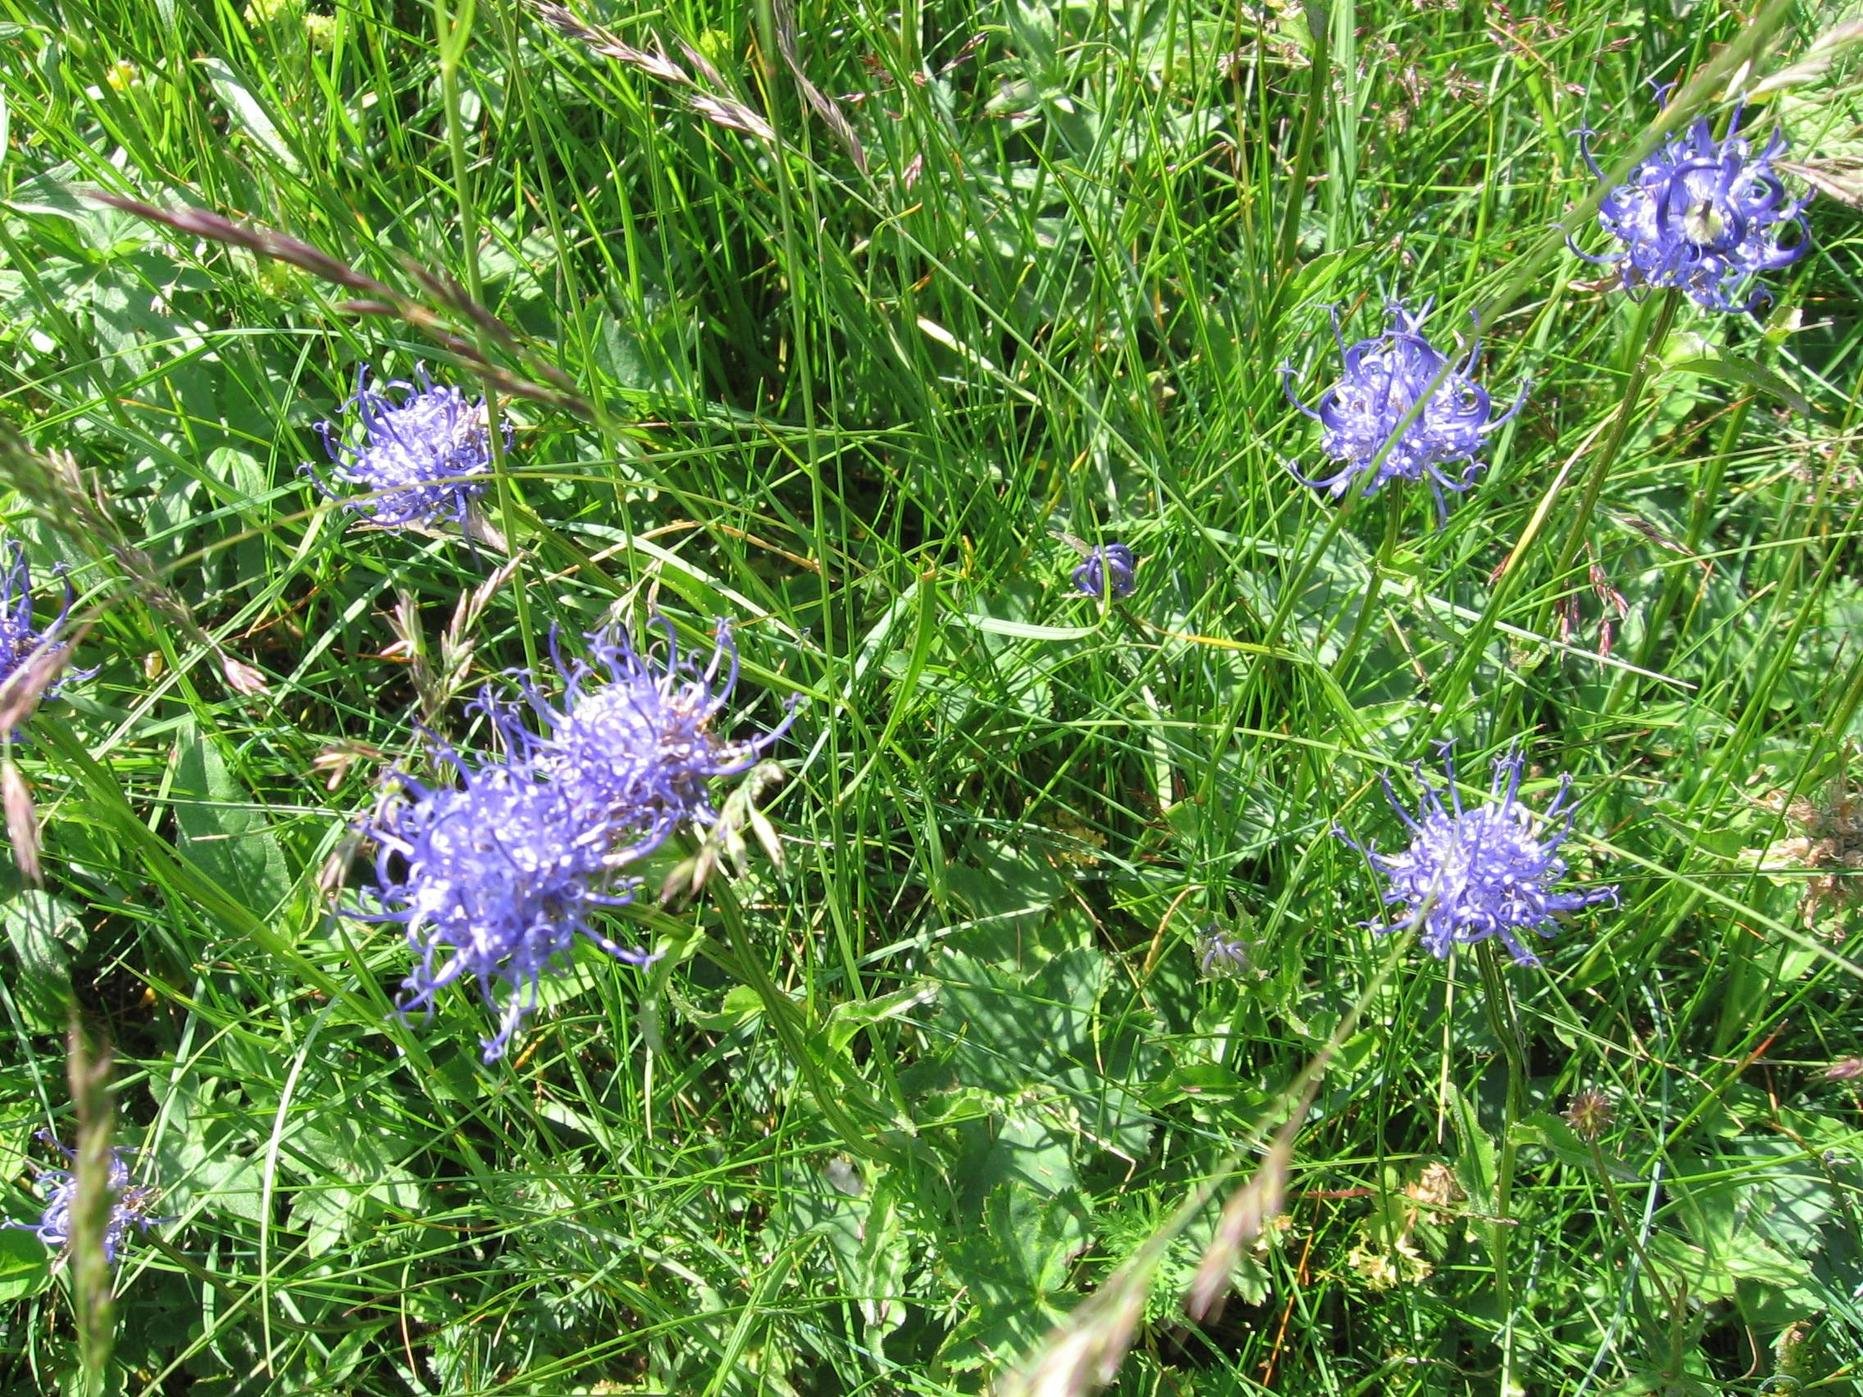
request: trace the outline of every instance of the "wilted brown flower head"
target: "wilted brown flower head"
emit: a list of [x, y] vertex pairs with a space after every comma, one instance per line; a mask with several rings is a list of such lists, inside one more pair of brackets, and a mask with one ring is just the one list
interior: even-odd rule
[[1609, 1098], [1596, 1089], [1586, 1088], [1576, 1093], [1572, 1098], [1564, 1115], [1567, 1122], [1579, 1136], [1589, 1142], [1595, 1142], [1608, 1130], [1614, 1119], [1614, 1112]]
[[[1759, 801], [1764, 808], [1781, 814], [1799, 833], [1772, 842], [1763, 849], [1742, 851], [1744, 857], [1757, 863], [1762, 872], [1810, 873], [1803, 881], [1799, 913], [1807, 926], [1815, 925], [1824, 909], [1838, 910], [1863, 902], [1863, 794], [1852, 786], [1846, 774], [1840, 773], [1817, 802], [1802, 796], [1788, 799], [1784, 791], [1773, 791]], [[1834, 925], [1830, 930], [1832, 940], [1842, 940], [1843, 929]]]
[[1424, 1167], [1417, 1180], [1405, 1185], [1404, 1193], [1417, 1204], [1419, 1217], [1430, 1222], [1441, 1222], [1449, 1209], [1466, 1200], [1467, 1196], [1449, 1166], [1439, 1161], [1434, 1161]]

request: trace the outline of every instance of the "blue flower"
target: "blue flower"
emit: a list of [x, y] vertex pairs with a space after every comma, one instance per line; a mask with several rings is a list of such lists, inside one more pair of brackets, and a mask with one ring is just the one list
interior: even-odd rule
[[728, 622], [719, 619], [709, 660], [680, 651], [673, 625], [663, 617], [653, 619], [666, 638], [663, 653], [638, 651], [625, 633], [615, 628], [588, 637], [594, 662], [556, 663], [566, 691], [559, 707], [547, 702], [533, 683], [523, 686], [532, 707], [542, 716], [548, 735], [533, 740], [507, 716], [499, 722], [509, 742], [528, 750], [538, 769], [561, 788], [580, 818], [591, 825], [606, 825], [623, 842], [657, 844], [684, 820], [708, 825], [716, 816], [708, 794], [711, 780], [748, 771], [793, 723], [793, 709], [774, 729], [749, 740], [730, 740], [716, 730], [736, 688], [741, 664]]
[[[1443, 491], [1464, 492], [1483, 465], [1476, 458], [1487, 436], [1513, 417], [1525, 400], [1526, 384], [1512, 406], [1496, 417], [1489, 394], [1474, 380], [1481, 352], [1476, 339], [1463, 360], [1453, 366], [1421, 333], [1430, 305], [1414, 316], [1394, 300], [1387, 305], [1393, 321], [1386, 334], [1345, 346], [1336, 309], [1332, 326], [1343, 357], [1343, 377], [1322, 393], [1315, 408], [1308, 408], [1293, 391], [1291, 366], [1282, 366], [1283, 388], [1293, 406], [1322, 424], [1322, 450], [1343, 466], [1335, 474], [1314, 480], [1295, 474], [1304, 484], [1340, 499], [1359, 477], [1368, 477], [1362, 494], [1373, 495], [1390, 479], [1428, 480], [1440, 518], [1448, 513]], [[1451, 476], [1441, 468], [1456, 462], [1468, 463], [1459, 475]]]
[[402, 776], [411, 800], [390, 801], [368, 827], [378, 846], [376, 900], [382, 911], [351, 913], [363, 920], [400, 922], [418, 962], [402, 986], [401, 1011], [429, 1010], [440, 989], [469, 977], [498, 1018], [498, 1031], [482, 1043], [486, 1063], [502, 1057], [514, 1033], [537, 1006], [540, 977], [583, 936], [625, 963], [643, 964], [652, 958], [644, 951], [623, 947], [593, 926], [592, 916], [631, 900], [635, 884], [619, 871], [642, 850], [617, 847], [606, 826], [583, 821], [560, 787], [542, 778], [525, 762], [490, 764], [474, 769], [449, 751], [461, 784], [434, 789]]
[[403, 776], [410, 799], [387, 803], [368, 826], [378, 847], [375, 910], [351, 913], [362, 920], [400, 922], [419, 961], [402, 986], [401, 1011], [430, 1009], [440, 990], [469, 977], [498, 1018], [498, 1031], [482, 1043], [487, 1063], [502, 1058], [513, 1035], [538, 1005], [540, 978], [583, 936], [624, 963], [645, 964], [652, 954], [621, 945], [596, 928], [595, 917], [632, 901], [639, 882], [626, 870], [658, 848], [682, 822], [715, 819], [707, 787], [712, 778], [745, 771], [788, 729], [790, 719], [754, 740], [730, 742], [713, 731], [734, 690], [740, 666], [728, 625], [721, 621], [709, 663], [678, 653], [671, 624], [661, 620], [667, 636], [664, 656], [641, 655], [622, 634], [591, 636], [595, 663], [556, 664], [567, 688], [561, 707], [552, 706], [527, 674], [519, 686], [545, 731], [526, 726], [526, 711], [484, 693], [478, 703], [505, 740], [507, 760], [473, 767], [450, 751], [444, 754], [461, 778], [457, 786], [430, 788]]
[[1131, 595], [1136, 586], [1136, 559], [1130, 547], [1123, 543], [1115, 542], [1093, 547], [1086, 552], [1084, 560], [1072, 573], [1073, 586], [1082, 594], [1096, 598], [1107, 595], [1109, 584], [1111, 597], [1125, 597]]
[[[1529, 930], [1549, 938], [1561, 915], [1600, 902], [1617, 903], [1616, 887], [1562, 892], [1552, 890], [1568, 869], [1556, 852], [1571, 833], [1573, 812], [1565, 807], [1571, 779], [1562, 778], [1558, 795], [1537, 819], [1516, 800], [1524, 760], [1516, 748], [1494, 761], [1490, 804], [1465, 809], [1455, 786], [1454, 766], [1446, 743], [1443, 750], [1448, 780], [1441, 793], [1429, 785], [1420, 762], [1415, 770], [1424, 791], [1421, 809], [1413, 820], [1385, 780], [1386, 796], [1413, 836], [1403, 854], [1383, 855], [1337, 828], [1334, 832], [1366, 856], [1373, 868], [1387, 879], [1383, 902], [1404, 909], [1394, 921], [1374, 929], [1383, 934], [1419, 923], [1422, 944], [1438, 958], [1446, 958], [1452, 948], [1498, 937], [1520, 965], [1539, 963], [1517, 934]], [[1563, 811], [1563, 823], [1552, 824]]]
[[1222, 979], [1256, 976], [1255, 949], [1246, 938], [1223, 930], [1218, 924], [1212, 923], [1198, 935], [1197, 945], [1199, 971], [1207, 979]]
[[[1677, 287], [1703, 308], [1750, 313], [1771, 299], [1766, 289], [1749, 286], [1760, 274], [1790, 265], [1809, 250], [1803, 211], [1808, 198], [1790, 198], [1771, 161], [1786, 148], [1785, 136], [1776, 129], [1764, 149], [1754, 156], [1747, 140], [1732, 133], [1717, 143], [1704, 116], [1641, 163], [1626, 184], [1611, 189], [1599, 206], [1599, 223], [1619, 244], [1605, 256], [1579, 255], [1616, 271], [1624, 288]], [[1589, 150], [1590, 131], [1579, 132], [1581, 156], [1600, 181], [1607, 179]], [[1740, 123], [1736, 108], [1729, 131]]]
[[[471, 501], [483, 491], [493, 457], [484, 399], [470, 403], [459, 389], [435, 384], [422, 365], [416, 368], [416, 383], [389, 380], [384, 387], [405, 394], [399, 402], [369, 384], [366, 364], [359, 370], [357, 391], [343, 409], [356, 408], [362, 430], [360, 442], [350, 443], [350, 432], [328, 421], [317, 424], [336, 480], [367, 492], [344, 500], [345, 507], [383, 528], [423, 525], [439, 517], [451, 518], [464, 529]], [[337, 493], [308, 466], [303, 467], [327, 498]], [[507, 448], [512, 440], [510, 424], [503, 427]]]
[[[43, 648], [62, 649], [63, 643], [53, 638], [63, 625], [74, 602], [74, 593], [67, 579], [64, 583], [64, 597], [59, 613], [50, 624], [41, 629], [34, 627], [30, 572], [22, 546], [14, 540], [10, 545], [11, 560], [0, 579], [0, 684], [4, 684]], [[55, 694], [62, 684], [55, 683], [46, 690], [46, 697]], [[55, 568], [55, 575], [64, 579], [63, 565]]]
[[[104, 1233], [103, 1250], [107, 1262], [114, 1265], [131, 1226], [145, 1232], [154, 1220], [147, 1213], [156, 1193], [153, 1188], [132, 1184], [124, 1148], [110, 1150], [108, 1185], [112, 1202]], [[42, 1169], [39, 1180], [47, 1200], [40, 1222], [32, 1229], [46, 1245], [63, 1254], [68, 1249], [73, 1229], [72, 1215], [77, 1199], [77, 1179], [74, 1171], [58, 1168]], [[45, 1132], [39, 1132], [39, 1138], [57, 1147], [69, 1162], [76, 1154]]]

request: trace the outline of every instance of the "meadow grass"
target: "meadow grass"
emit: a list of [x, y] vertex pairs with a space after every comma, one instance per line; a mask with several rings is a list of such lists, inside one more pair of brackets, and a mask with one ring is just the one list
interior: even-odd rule
[[[60, 560], [75, 587], [73, 677], [10, 737], [0, 1140], [8, 1217], [36, 1222], [60, 1157], [33, 1134], [124, 1147], [160, 1221], [127, 1237], [111, 1290], [89, 1220], [66, 1266], [28, 1230], [0, 1231], [0, 1385], [11, 1391], [454, 1393], [1073, 1393], [1493, 1393], [1850, 1391], [1863, 1364], [1863, 1137], [1855, 886], [1863, 829], [1845, 784], [1863, 722], [1857, 442], [1863, 72], [1854, 5], [1095, 2], [527, 6], [508, 0], [0, 0], [0, 505], [52, 611]], [[399, 928], [348, 918], [375, 878], [367, 828], [392, 770], [438, 780], [440, 746], [496, 754], [476, 693], [656, 613], [694, 645], [730, 617], [745, 673], [720, 735], [747, 739], [800, 710], [754, 792], [713, 792], [745, 848], [683, 899], [653, 896], [706, 836], [686, 835], [637, 867], [643, 894], [602, 925], [659, 958], [634, 968], [580, 944], [501, 1062], [479, 1060], [494, 1016], [465, 983], [422, 1018], [394, 1012], [414, 959]], [[1533, 810], [1574, 778], [1573, 887], [1617, 884], [1620, 901], [1572, 916], [1532, 968], [1378, 935], [1380, 878], [1334, 830], [1401, 850], [1381, 775], [1408, 808], [1450, 739], [1468, 799], [1517, 743]], [[1741, 96], [1749, 136], [1786, 129], [1814, 244], [1758, 315], [1710, 313], [1669, 291], [1634, 299], [1564, 244], [1604, 251], [1580, 129], [1614, 179], [1697, 114], [1724, 131]], [[1339, 376], [1330, 308], [1353, 341], [1382, 334], [1399, 297], [1447, 353], [1480, 329], [1496, 407], [1531, 389], [1440, 528], [1428, 489], [1402, 482], [1336, 503], [1296, 480], [1325, 473], [1318, 426], [1293, 409]], [[364, 366], [403, 379], [423, 362], [499, 424], [480, 531], [370, 529], [301, 475]], [[1137, 553], [1132, 597], [1080, 596], [1063, 532]], [[750, 795], [780, 839], [780, 863], [753, 836]]]

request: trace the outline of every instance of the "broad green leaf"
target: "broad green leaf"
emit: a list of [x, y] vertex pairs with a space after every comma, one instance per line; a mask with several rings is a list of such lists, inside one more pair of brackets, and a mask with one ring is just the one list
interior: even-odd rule
[[1046, 916], [1066, 895], [1068, 879], [1047, 860], [1020, 844], [994, 842], [977, 847], [965, 861], [953, 865], [948, 872], [950, 891], [970, 911], [983, 935], [966, 937], [964, 946], [989, 959], [1024, 959], [1025, 942], [1010, 934], [1016, 929], [1026, 930], [1029, 922]]
[[39, 1238], [30, 1231], [22, 1228], [0, 1228], [0, 1303], [22, 1299], [45, 1290], [51, 1284], [51, 1263], [53, 1254]]
[[1064, 1314], [1077, 1297], [1066, 1287], [1072, 1260], [1090, 1239], [1089, 1211], [1084, 1196], [1076, 1189], [1047, 1194], [1006, 1182], [991, 1189], [984, 1200], [979, 1226], [967, 1231], [945, 1255], [954, 1287], [962, 1290], [969, 1304], [944, 1349], [954, 1367], [969, 1368], [1023, 1351]]
[[1768, 395], [1806, 417], [1814, 416], [1812, 404], [1797, 387], [1778, 372], [1747, 359], [1724, 352], [1712, 357], [1693, 357], [1668, 365], [1668, 372], [1692, 374], [1731, 386], [1748, 389]]
[[314, 1126], [296, 1130], [283, 1157], [294, 1160], [293, 1171], [309, 1176], [310, 1185], [298, 1191], [292, 1199], [292, 1220], [308, 1232], [307, 1247], [313, 1256], [323, 1254], [370, 1222], [390, 1214], [411, 1215], [420, 1208], [421, 1192], [418, 1179], [402, 1161], [410, 1146], [386, 1130], [362, 1120], [327, 1114]]
[[[1363, 545], [1346, 532], [1334, 536], [1304, 578], [1301, 591], [1288, 608], [1286, 635], [1256, 637], [1272, 645], [1284, 646], [1293, 639], [1324, 666], [1338, 659], [1366, 601], [1370, 577], [1370, 559]], [[1240, 573], [1240, 594], [1265, 621], [1278, 613], [1289, 581], [1300, 577], [1304, 565], [1297, 553], [1287, 552], [1276, 564]], [[1281, 550], [1264, 548], [1259, 551], [1272, 557]]]
[[1152, 1121], [1142, 1099], [1159, 1053], [1132, 1031], [1117, 1031], [1095, 1012], [1110, 972], [1105, 956], [1091, 947], [1075, 947], [1050, 958], [1032, 975], [954, 955], [942, 965], [946, 980], [937, 1021], [953, 1038], [952, 1065], [962, 1083], [994, 1092], [1002, 1098], [1044, 1099], [1057, 1116], [1094, 1146], [1134, 1161], [1145, 1154]]
[[180, 832], [179, 851], [225, 892], [262, 918], [283, 901], [293, 885], [286, 860], [259, 806], [228, 769], [218, 743], [189, 721], [181, 727], [170, 798]]
[[88, 934], [76, 908], [47, 892], [28, 888], [13, 895], [0, 911], [21, 972], [14, 983], [19, 1003], [30, 1028], [42, 1032], [59, 1032], [65, 1028], [70, 1006], [70, 964], [72, 955], [83, 950]]
[[282, 135], [263, 102], [252, 93], [242, 79], [226, 64], [217, 58], [198, 58], [196, 63], [206, 74], [215, 93], [227, 110], [234, 127], [288, 170], [297, 171], [300, 163]]
[[1498, 1174], [1497, 1153], [1494, 1141], [1481, 1126], [1475, 1103], [1452, 1081], [1446, 1083], [1450, 1118], [1457, 1138], [1458, 1150], [1456, 1173], [1463, 1189], [1478, 1210], [1490, 1213], [1494, 1210]]
[[730, 1032], [762, 1015], [763, 1005], [752, 986], [735, 985], [725, 992], [716, 1010], [707, 1009], [669, 982], [665, 987], [666, 998], [684, 1019], [708, 1033], [719, 1034]]

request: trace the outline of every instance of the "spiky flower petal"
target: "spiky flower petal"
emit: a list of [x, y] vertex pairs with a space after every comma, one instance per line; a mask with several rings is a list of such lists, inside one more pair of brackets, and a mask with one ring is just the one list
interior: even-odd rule
[[1566, 776], [1543, 816], [1536, 817], [1516, 800], [1524, 762], [1517, 748], [1495, 759], [1490, 804], [1465, 808], [1456, 787], [1453, 759], [1443, 747], [1447, 781], [1440, 792], [1429, 783], [1419, 762], [1416, 769], [1424, 799], [1413, 819], [1385, 780], [1386, 798], [1412, 834], [1409, 848], [1389, 856], [1359, 843], [1342, 829], [1334, 832], [1362, 853], [1388, 883], [1381, 896], [1386, 905], [1404, 909], [1396, 919], [1375, 929], [1383, 934], [1416, 924], [1422, 943], [1437, 958], [1447, 958], [1452, 948], [1498, 937], [1520, 965], [1539, 963], [1520, 937], [1527, 930], [1549, 938], [1563, 915], [1598, 902], [1616, 902], [1616, 887], [1560, 892], [1553, 888], [1568, 870], [1557, 850], [1570, 835], [1574, 813], [1566, 805], [1571, 781]]
[[[444, 516], [465, 527], [471, 502], [485, 489], [493, 454], [484, 400], [469, 401], [458, 388], [435, 384], [423, 366], [416, 366], [414, 383], [394, 379], [371, 389], [367, 365], [360, 368], [356, 393], [344, 405], [345, 415], [354, 407], [361, 433], [328, 421], [317, 424], [337, 482], [356, 487], [365, 493], [343, 498], [344, 507], [385, 528], [424, 525]], [[327, 497], [338, 496], [308, 465], [304, 468]], [[505, 423], [505, 444], [511, 443], [511, 427]]]
[[[1809, 198], [1790, 197], [1771, 163], [1787, 144], [1778, 129], [1757, 155], [1744, 137], [1732, 133], [1740, 121], [1736, 109], [1726, 138], [1716, 142], [1707, 117], [1698, 119], [1637, 166], [1628, 183], [1611, 188], [1599, 205], [1599, 223], [1618, 245], [1604, 256], [1579, 255], [1615, 270], [1625, 290], [1676, 286], [1702, 307], [1727, 312], [1751, 312], [1769, 302], [1771, 294], [1754, 282], [1764, 273], [1791, 265], [1808, 251], [1803, 210]], [[1588, 131], [1579, 132], [1581, 156], [1600, 181], [1607, 179], [1590, 151]]]
[[[1453, 364], [1427, 340], [1421, 329], [1430, 305], [1413, 315], [1395, 300], [1388, 304], [1392, 324], [1385, 334], [1346, 346], [1336, 310], [1332, 326], [1343, 360], [1343, 375], [1309, 408], [1293, 391], [1291, 366], [1282, 366], [1284, 393], [1297, 409], [1322, 424], [1322, 450], [1342, 467], [1332, 475], [1313, 479], [1295, 474], [1302, 483], [1340, 499], [1357, 480], [1364, 478], [1363, 495], [1374, 494], [1392, 479], [1428, 482], [1440, 517], [1447, 517], [1443, 491], [1467, 491], [1483, 463], [1476, 459], [1489, 435], [1517, 413], [1526, 396], [1525, 383], [1512, 406], [1496, 417], [1490, 396], [1474, 379], [1480, 360], [1480, 341], [1475, 340], [1462, 360]], [[1459, 474], [1451, 475], [1443, 468], [1466, 462]]]

